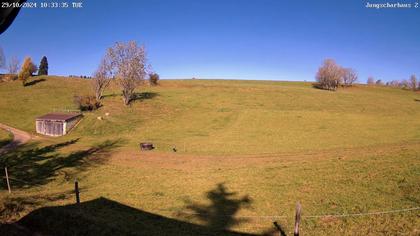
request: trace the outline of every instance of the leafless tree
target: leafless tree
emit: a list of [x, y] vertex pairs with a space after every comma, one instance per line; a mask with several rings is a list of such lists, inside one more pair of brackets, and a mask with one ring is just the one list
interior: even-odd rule
[[371, 75], [369, 78], [368, 76], [367, 83], [369, 85], [374, 85], [375, 83], [375, 81], [373, 77]]
[[12, 57], [9, 62], [8, 65], [8, 73], [11, 74], [17, 74], [17, 73], [19, 69], [19, 65], [20, 63], [18, 59], [16, 58], [18, 57]]
[[409, 82], [405, 79], [404, 79], [399, 83], [399, 87], [403, 88], [404, 89], [410, 88], [409, 87]]
[[343, 84], [346, 86], [350, 86], [355, 82], [357, 81], [358, 77], [357, 73], [354, 69], [350, 68], [344, 68], [343, 71]]
[[414, 91], [417, 90], [417, 79], [415, 75], [411, 75], [410, 78], [409, 84], [410, 88]]
[[391, 80], [393, 81], [389, 82], [389, 86], [392, 87], [398, 87], [400, 82], [397, 80]]
[[109, 85], [112, 79], [111, 70], [111, 63], [107, 57], [104, 57], [101, 61], [99, 65], [97, 70], [95, 72], [92, 79], [92, 83], [95, 94], [96, 100], [99, 101], [102, 99], [103, 94], [105, 90]]
[[323, 63], [323, 64], [319, 69], [316, 75], [316, 81], [318, 82], [317, 86], [320, 88], [330, 90], [336, 90], [338, 86], [342, 83], [343, 71], [343, 69], [338, 65], [337, 65], [335, 61], [331, 59], [326, 59]]
[[111, 68], [110, 72], [112, 76], [114, 76], [117, 82], [120, 86], [122, 90], [124, 104], [127, 106], [134, 97], [134, 91], [140, 84], [144, 79], [146, 75], [146, 56], [144, 46], [138, 46], [136, 42], [130, 41], [126, 43], [117, 42], [113, 47], [108, 49], [106, 57], [110, 62]]
[[0, 47], [0, 68], [4, 68], [6, 65], [6, 59], [4, 55], [3, 49]]

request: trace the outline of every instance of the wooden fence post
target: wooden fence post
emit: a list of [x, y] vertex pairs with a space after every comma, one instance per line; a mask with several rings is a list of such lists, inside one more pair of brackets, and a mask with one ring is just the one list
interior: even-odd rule
[[11, 193], [11, 189], [8, 175], [7, 167], [5, 167], [5, 172], [7, 185], [9, 194]]
[[76, 202], [78, 204], [80, 204], [80, 198], [79, 193], [80, 193], [79, 191], [78, 182], [76, 178], [75, 183], [75, 188]]
[[298, 202], [296, 206], [295, 224], [294, 231], [294, 236], [299, 236], [299, 228], [301, 216], [301, 204]]

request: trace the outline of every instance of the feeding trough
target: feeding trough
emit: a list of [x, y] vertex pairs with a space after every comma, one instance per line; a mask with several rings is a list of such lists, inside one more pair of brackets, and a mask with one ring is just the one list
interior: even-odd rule
[[142, 151], [153, 150], [155, 148], [152, 143], [144, 142], [142, 143], [140, 143], [140, 148]]

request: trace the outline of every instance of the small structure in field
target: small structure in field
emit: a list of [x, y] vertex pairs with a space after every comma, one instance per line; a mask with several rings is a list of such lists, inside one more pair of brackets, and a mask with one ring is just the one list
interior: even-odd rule
[[68, 133], [78, 122], [82, 117], [81, 113], [49, 113], [40, 117], [36, 118], [36, 132], [44, 135], [53, 136], [62, 136]]
[[142, 143], [140, 143], [140, 149], [144, 151], [151, 150], [153, 150], [155, 148], [152, 143], [144, 142]]

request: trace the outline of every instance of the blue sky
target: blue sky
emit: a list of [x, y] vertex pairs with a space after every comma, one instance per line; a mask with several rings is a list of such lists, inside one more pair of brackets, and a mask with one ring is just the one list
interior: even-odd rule
[[[332, 58], [345, 67], [351, 67], [359, 71], [359, 80], [364, 83], [369, 75], [385, 81], [408, 78], [412, 74], [420, 75], [420, 8], [404, 9], [369, 9], [364, 7], [367, 1], [359, 0], [336, 1], [238, 0], [101, 0], [84, 0], [83, 9], [22, 9], [12, 26], [0, 36], [0, 45], [7, 57], [16, 56], [21, 59], [28, 54], [38, 64], [43, 54], [49, 58], [50, 74], [63, 75], [91, 75], [96, 68], [105, 50], [117, 41], [134, 40], [145, 45], [147, 50], [149, 61], [153, 68], [163, 78], [211, 78], [313, 81], [317, 69], [325, 58]], [[400, 2], [414, 3], [416, 0]], [[372, 3], [380, 1], [368, 1]]]

